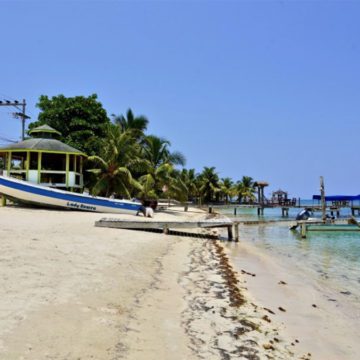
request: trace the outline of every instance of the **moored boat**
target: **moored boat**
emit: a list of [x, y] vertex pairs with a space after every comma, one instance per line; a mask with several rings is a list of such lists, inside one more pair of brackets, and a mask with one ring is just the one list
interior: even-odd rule
[[335, 224], [329, 224], [325, 223], [323, 224], [310, 224], [306, 226], [307, 231], [342, 231], [340, 232], [347, 231], [360, 231], [360, 227], [358, 225], [352, 224], [339, 224], [333, 223]]

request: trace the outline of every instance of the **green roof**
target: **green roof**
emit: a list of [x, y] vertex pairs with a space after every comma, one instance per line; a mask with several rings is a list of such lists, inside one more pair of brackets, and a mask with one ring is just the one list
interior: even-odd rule
[[67, 153], [75, 153], [81, 155], [85, 155], [84, 153], [66, 144], [65, 144], [58, 140], [54, 139], [31, 138], [20, 142], [12, 144], [2, 147], [0, 147], [0, 151], [3, 150], [27, 150], [56, 152]]
[[43, 125], [41, 126], [40, 126], [30, 130], [29, 133], [29, 134], [38, 133], [51, 133], [61, 135], [61, 133], [53, 128], [47, 125]]

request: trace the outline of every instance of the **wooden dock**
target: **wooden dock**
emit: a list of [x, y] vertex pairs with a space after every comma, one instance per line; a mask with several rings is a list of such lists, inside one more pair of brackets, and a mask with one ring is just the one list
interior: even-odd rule
[[211, 219], [199, 221], [193, 221], [189, 220], [185, 221], [158, 221], [149, 219], [137, 220], [133, 220], [114, 218], [104, 218], [95, 222], [95, 227], [101, 227], [138, 230], [155, 229], [162, 230], [164, 234], [168, 234], [171, 229], [191, 229], [198, 228], [202, 229], [217, 228], [222, 228], [226, 227], [228, 231], [228, 239], [238, 241], [239, 239], [239, 223], [231, 221], [230, 219]]

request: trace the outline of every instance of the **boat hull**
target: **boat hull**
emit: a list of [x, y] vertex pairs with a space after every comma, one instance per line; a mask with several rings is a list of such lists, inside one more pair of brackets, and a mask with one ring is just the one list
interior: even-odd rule
[[140, 203], [124, 200], [109, 199], [101, 197], [96, 197], [88, 195], [74, 193], [33, 184], [28, 182], [8, 177], [0, 176], [0, 193], [21, 202], [33, 204], [44, 207], [54, 207], [73, 210], [107, 213], [125, 213], [133, 214], [138, 211], [141, 206]]
[[348, 224], [317, 224], [315, 225], [307, 225], [307, 230], [310, 231], [343, 231], [341, 232], [348, 231], [360, 231], [360, 227], [356, 225]]

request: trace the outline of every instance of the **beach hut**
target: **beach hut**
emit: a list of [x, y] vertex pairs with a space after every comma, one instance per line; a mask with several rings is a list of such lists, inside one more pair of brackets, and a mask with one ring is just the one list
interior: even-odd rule
[[63, 189], [74, 191], [80, 191], [83, 187], [83, 161], [86, 155], [80, 151], [58, 140], [61, 133], [47, 125], [34, 128], [29, 132], [30, 138], [4, 147], [0, 147], [0, 175], [10, 176], [33, 183]]
[[286, 204], [289, 201], [288, 196], [288, 192], [284, 191], [280, 189], [278, 190], [273, 192], [272, 195], [272, 199], [271, 199], [273, 204], [277, 204], [282, 205]]

